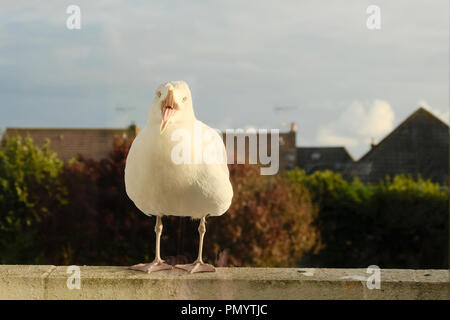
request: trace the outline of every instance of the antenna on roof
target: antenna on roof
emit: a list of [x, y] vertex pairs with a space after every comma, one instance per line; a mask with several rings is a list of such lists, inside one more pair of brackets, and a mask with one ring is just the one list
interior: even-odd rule
[[117, 106], [115, 109], [116, 112], [120, 114], [123, 114], [127, 123], [127, 126], [130, 122], [129, 117], [129, 112], [134, 110], [137, 108], [133, 107], [127, 107]]
[[291, 111], [299, 109], [298, 108], [298, 106], [286, 105], [278, 105], [277, 103], [274, 107], [274, 110], [276, 113], [281, 112], [287, 112]]
[[[294, 111], [299, 109], [298, 106], [292, 105], [280, 105], [276, 104], [274, 107], [274, 112], [277, 113], [282, 113]], [[290, 132], [296, 132], [297, 130], [296, 126], [294, 122], [290, 122], [284, 121], [281, 124], [281, 126], [285, 127], [289, 127]]]

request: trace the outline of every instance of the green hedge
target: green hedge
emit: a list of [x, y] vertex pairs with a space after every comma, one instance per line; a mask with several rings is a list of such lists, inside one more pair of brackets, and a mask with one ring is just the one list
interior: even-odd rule
[[65, 188], [60, 179], [63, 168], [63, 162], [58, 159], [57, 155], [49, 150], [49, 142], [41, 148], [36, 147], [31, 138], [10, 137], [9, 139], [3, 139], [0, 150], [0, 263], [4, 264], [9, 263], [19, 264], [24, 263], [44, 263], [44, 257], [42, 243], [36, 240], [41, 236], [38, 227], [49, 216], [54, 208], [64, 206], [67, 202], [65, 198]]
[[319, 214], [317, 221], [324, 246], [318, 255], [310, 255], [302, 260], [302, 264], [325, 267], [365, 267], [374, 264], [384, 268], [448, 268], [448, 238], [449, 214], [448, 189], [430, 181], [418, 180], [402, 175], [395, 176], [392, 180], [388, 176], [384, 182], [376, 185], [364, 184], [357, 180], [348, 183], [338, 174], [329, 171], [317, 172], [307, 176], [300, 168], [286, 173], [291, 182], [305, 185], [311, 193], [313, 201], [319, 205]]
[[[124, 182], [124, 170], [130, 142], [117, 139], [109, 157], [98, 161], [81, 158], [64, 166], [45, 146], [42, 150], [35, 147], [30, 139], [13, 138], [4, 144], [4, 152], [0, 151], [0, 181], [8, 181], [8, 187], [1, 190], [0, 195], [13, 194], [1, 205], [0, 218], [0, 249], [1, 263], [27, 263], [95, 265], [127, 265], [153, 260], [155, 244], [154, 217], [148, 217], [138, 210], [126, 194]], [[317, 211], [311, 203], [308, 191], [303, 188], [294, 188], [287, 178], [279, 176], [261, 176], [255, 166], [230, 166], [230, 176], [234, 189], [233, 204], [224, 216], [208, 218], [204, 250], [204, 259], [219, 266], [293, 266], [306, 252], [314, 250], [320, 241], [317, 229], [313, 224]], [[164, 217], [161, 250], [162, 256], [170, 263], [190, 263], [196, 258], [198, 245], [198, 222], [188, 218]], [[7, 222], [10, 216], [14, 224]], [[23, 198], [24, 189], [27, 195]]]
[[[300, 265], [323, 267], [365, 267], [374, 264], [384, 268], [448, 268], [448, 188], [422, 179], [417, 181], [405, 176], [397, 176], [376, 185], [364, 184], [356, 180], [347, 183], [341, 176], [330, 171], [323, 171], [308, 175], [298, 169], [286, 172], [284, 176], [260, 177], [252, 166], [231, 166], [231, 176], [235, 191], [233, 205], [224, 217], [209, 219], [204, 255], [212, 262], [223, 265], [260, 266], [294, 266], [300, 257]], [[60, 264], [129, 264], [151, 259], [154, 253], [153, 219], [143, 215], [126, 196], [123, 181], [123, 173], [129, 142], [117, 143], [109, 158], [98, 161], [84, 159], [65, 165], [49, 148], [48, 144], [38, 149], [30, 138], [11, 137], [3, 140], [0, 150], [0, 263], [15, 264], [43, 263]], [[198, 236], [196, 222], [189, 219], [165, 218], [162, 248], [164, 254], [172, 256], [170, 262], [187, 262], [195, 258]]]

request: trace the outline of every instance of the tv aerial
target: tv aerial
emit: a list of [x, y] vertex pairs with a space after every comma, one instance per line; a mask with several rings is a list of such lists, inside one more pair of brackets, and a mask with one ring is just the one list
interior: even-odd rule
[[276, 104], [274, 107], [274, 112], [277, 113], [283, 113], [292, 111], [297, 110], [298, 110], [298, 106], [292, 105], [280, 105]]
[[128, 123], [130, 122], [129, 118], [129, 114], [130, 112], [135, 110], [136, 108], [131, 106], [127, 107], [121, 106], [117, 106], [116, 108], [115, 106], [115, 111], [119, 114], [123, 115], [126, 122]]

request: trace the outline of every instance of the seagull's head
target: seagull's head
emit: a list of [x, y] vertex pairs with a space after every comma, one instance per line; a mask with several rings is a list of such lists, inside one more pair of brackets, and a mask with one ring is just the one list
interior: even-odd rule
[[149, 119], [153, 122], [158, 122], [160, 127], [160, 133], [162, 134], [167, 127], [174, 123], [178, 122], [191, 121], [195, 120], [190, 89], [186, 82], [182, 81], [171, 81], [158, 86], [155, 92], [155, 96], [151, 106]]

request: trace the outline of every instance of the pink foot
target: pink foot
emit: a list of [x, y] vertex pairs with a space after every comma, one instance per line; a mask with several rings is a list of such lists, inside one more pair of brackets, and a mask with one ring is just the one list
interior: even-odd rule
[[201, 261], [195, 261], [194, 263], [190, 264], [179, 265], [175, 265], [175, 268], [181, 269], [186, 271], [190, 273], [207, 272], [214, 272], [216, 271], [215, 267], [209, 264], [206, 264]]
[[154, 262], [146, 264], [140, 263], [142, 264], [137, 264], [130, 267], [129, 268], [129, 269], [148, 273], [166, 270], [170, 270], [174, 268], [172, 266], [165, 263], [164, 264], [164, 260], [159, 262]]

